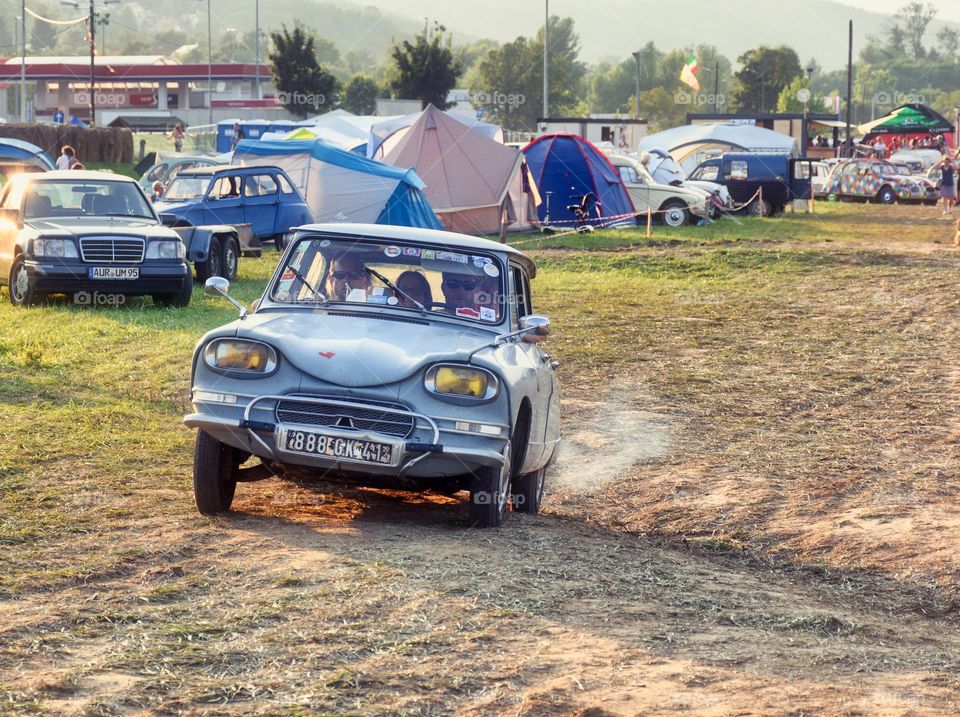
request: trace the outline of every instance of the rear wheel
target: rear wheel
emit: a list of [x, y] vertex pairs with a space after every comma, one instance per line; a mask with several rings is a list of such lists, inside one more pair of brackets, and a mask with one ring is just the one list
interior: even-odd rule
[[215, 439], [200, 428], [196, 437], [193, 482], [196, 505], [200, 513], [208, 515], [226, 512], [230, 507], [235, 494], [240, 454], [233, 448]]
[[197, 277], [198, 281], [204, 282], [211, 277], [221, 275], [222, 267], [222, 247], [218, 237], [212, 237], [210, 243], [206, 260], [195, 264]]
[[752, 216], [759, 217], [766, 217], [771, 215], [771, 206], [768, 202], [757, 197], [748, 206], [747, 212]]
[[508, 442], [504, 456], [503, 466], [485, 466], [477, 470], [470, 481], [470, 520], [475, 527], [484, 528], [499, 526], [505, 517], [510, 490], [511, 458], [510, 444]]
[[236, 240], [232, 237], [223, 237], [222, 271], [221, 276], [233, 282], [237, 278], [240, 252]]

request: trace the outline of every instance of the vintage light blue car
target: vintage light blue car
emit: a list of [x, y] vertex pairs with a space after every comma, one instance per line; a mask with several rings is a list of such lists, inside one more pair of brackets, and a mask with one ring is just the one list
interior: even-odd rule
[[556, 458], [559, 442], [559, 392], [554, 363], [540, 346], [549, 333], [549, 320], [534, 314], [530, 285], [536, 269], [530, 258], [507, 245], [447, 232], [376, 225], [330, 224], [303, 226], [294, 235], [252, 315], [228, 295], [229, 283], [219, 276], [207, 280], [206, 292], [226, 296], [241, 309], [239, 319], [205, 334], [195, 350], [192, 371], [192, 412], [183, 420], [197, 429], [193, 491], [201, 514], [221, 513], [230, 509], [237, 483], [306, 469], [320, 476], [344, 478], [356, 483], [448, 492], [470, 490], [470, 522], [480, 527], [499, 526], [510, 503], [515, 511], [537, 513], [541, 504], [546, 469]]

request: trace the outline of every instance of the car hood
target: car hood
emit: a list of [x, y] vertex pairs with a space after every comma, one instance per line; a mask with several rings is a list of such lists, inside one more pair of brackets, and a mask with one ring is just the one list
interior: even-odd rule
[[346, 387], [356, 387], [390, 384], [403, 380], [426, 365], [443, 359], [464, 358], [466, 352], [496, 338], [491, 332], [447, 323], [442, 320], [432, 320], [425, 325], [410, 321], [398, 321], [353, 311], [308, 311], [294, 313], [265, 313], [252, 315], [237, 324], [237, 337], [263, 341], [275, 347], [283, 357], [303, 372], [323, 381]]
[[191, 209], [201, 206], [202, 202], [194, 200], [187, 200], [183, 201], [158, 201], [154, 203], [154, 209], [158, 214], [163, 213], [177, 214], [185, 211]]
[[70, 217], [26, 220], [25, 224], [44, 236], [69, 236], [77, 238], [86, 236], [121, 235], [125, 236], [134, 235], [149, 238], [170, 238], [173, 231], [151, 219], [143, 219], [120, 217], [89, 216], [91, 217]]

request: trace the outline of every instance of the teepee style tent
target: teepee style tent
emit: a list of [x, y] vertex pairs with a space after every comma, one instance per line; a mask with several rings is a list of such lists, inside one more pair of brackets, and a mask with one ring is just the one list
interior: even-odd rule
[[436, 229], [443, 228], [422, 192], [424, 185], [414, 171], [400, 169], [330, 146], [320, 140], [241, 140], [234, 153], [233, 162], [242, 166], [277, 166], [284, 170], [304, 196], [316, 222], [345, 222], [385, 224]]
[[528, 229], [533, 211], [531, 207], [531, 193], [524, 193], [523, 159], [520, 153], [488, 138], [466, 126], [430, 104], [400, 141], [384, 156], [384, 162], [399, 168], [413, 168], [426, 184], [425, 195], [447, 230], [479, 235], [499, 233], [506, 225], [513, 229]]
[[[366, 150], [366, 157], [376, 159], [382, 159], [401, 140], [412, 125], [423, 115], [422, 111], [401, 116], [387, 117], [371, 125], [369, 129]], [[503, 144], [503, 131], [500, 126], [482, 122], [472, 117], [458, 113], [444, 112], [446, 116], [499, 143]]]
[[567, 222], [572, 226], [576, 216], [569, 208], [581, 196], [592, 192], [600, 210], [600, 218], [596, 214], [596, 208], [592, 212], [591, 224], [605, 226], [614, 223], [634, 223], [634, 207], [617, 171], [603, 154], [592, 144], [577, 135], [559, 133], [544, 135], [535, 139], [522, 149], [540, 194], [545, 200], [538, 208], [540, 221]]

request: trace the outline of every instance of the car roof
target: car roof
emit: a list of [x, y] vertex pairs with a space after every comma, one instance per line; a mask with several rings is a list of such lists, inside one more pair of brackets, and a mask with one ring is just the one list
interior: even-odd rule
[[222, 172], [234, 173], [235, 172], [245, 172], [250, 173], [268, 171], [276, 173], [282, 173], [282, 169], [275, 166], [253, 166], [231, 165], [216, 165], [198, 167], [182, 170], [177, 176], [202, 175], [210, 175]]
[[503, 252], [517, 258], [528, 267], [532, 278], [535, 273], [535, 266], [530, 258], [517, 249], [507, 244], [468, 235], [430, 229], [373, 224], [333, 223], [316, 223], [299, 226], [299, 231], [341, 235], [352, 238], [383, 239], [430, 244], [445, 248], [453, 246], [468, 250], [491, 252]]

